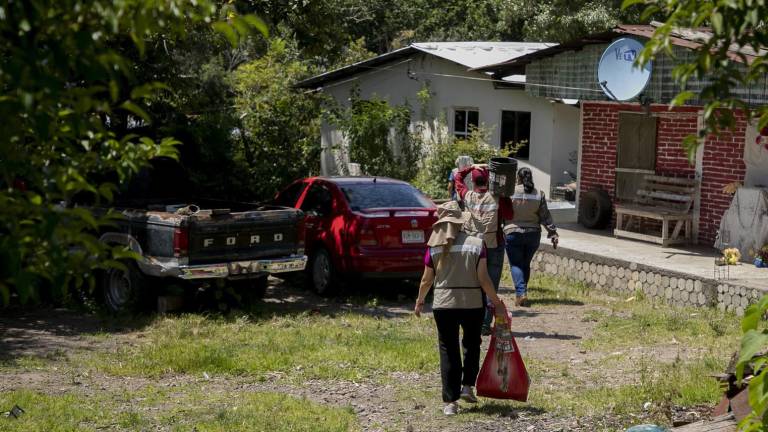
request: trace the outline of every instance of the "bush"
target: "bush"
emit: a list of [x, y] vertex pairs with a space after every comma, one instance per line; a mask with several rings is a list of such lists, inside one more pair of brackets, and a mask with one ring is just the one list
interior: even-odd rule
[[431, 134], [426, 145], [427, 154], [415, 180], [415, 186], [434, 199], [445, 199], [450, 198], [448, 193], [447, 186], [449, 174], [456, 166], [455, 161], [458, 156], [465, 155], [472, 157], [475, 163], [487, 163], [490, 158], [500, 155], [504, 152], [488, 144], [489, 130], [481, 128], [474, 130], [468, 139], [456, 139], [448, 134], [444, 120], [437, 121], [436, 132]]

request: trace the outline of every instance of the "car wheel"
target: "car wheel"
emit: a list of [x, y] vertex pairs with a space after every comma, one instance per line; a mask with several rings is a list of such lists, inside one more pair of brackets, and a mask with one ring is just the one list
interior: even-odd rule
[[111, 268], [105, 271], [102, 276], [102, 290], [105, 308], [110, 312], [115, 313], [139, 312], [143, 307], [147, 306], [147, 294], [146, 279], [133, 261], [129, 262], [123, 262], [125, 269]]
[[310, 269], [310, 280], [314, 291], [321, 296], [330, 296], [336, 293], [337, 287], [335, 271], [330, 254], [324, 249], [319, 249], [313, 257]]
[[268, 274], [254, 278], [228, 281], [237, 296], [240, 304], [244, 306], [249, 305], [261, 299], [265, 296], [266, 290], [268, 286]]

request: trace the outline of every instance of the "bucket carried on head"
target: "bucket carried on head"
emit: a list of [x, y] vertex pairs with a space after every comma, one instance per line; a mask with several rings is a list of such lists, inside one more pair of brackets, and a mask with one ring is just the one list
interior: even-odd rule
[[490, 159], [488, 166], [489, 176], [488, 180], [490, 193], [496, 196], [500, 196], [509, 197], [513, 195], [515, 187], [517, 171], [517, 160], [507, 157], [496, 157]]

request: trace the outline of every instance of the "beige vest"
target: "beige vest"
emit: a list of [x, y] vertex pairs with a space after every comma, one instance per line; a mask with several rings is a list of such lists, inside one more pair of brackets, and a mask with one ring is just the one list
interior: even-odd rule
[[443, 246], [434, 247], [429, 249], [436, 274], [434, 285], [433, 309], [470, 309], [483, 307], [480, 283], [477, 276], [477, 267], [483, 247], [483, 240], [470, 236], [464, 233], [459, 233], [449, 251], [450, 255], [442, 268], [438, 264], [443, 251]]
[[487, 248], [497, 248], [498, 213], [498, 199], [488, 192], [484, 193], [480, 193], [469, 191], [464, 196], [465, 207], [473, 216], [463, 225], [463, 230], [470, 235], [484, 240]]
[[542, 193], [536, 190], [529, 194], [526, 194], [522, 185], [517, 185], [513, 196], [511, 197], [514, 213], [513, 220], [504, 220], [504, 231], [507, 233], [516, 228], [535, 228], [540, 229], [541, 220], [539, 214], [542, 197]]

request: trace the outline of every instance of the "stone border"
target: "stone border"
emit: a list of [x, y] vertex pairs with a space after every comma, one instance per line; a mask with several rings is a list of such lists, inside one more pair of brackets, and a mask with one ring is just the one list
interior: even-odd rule
[[599, 290], [630, 294], [640, 291], [649, 297], [659, 299], [676, 306], [702, 307], [716, 307], [724, 311], [732, 311], [741, 316], [747, 306], [761, 297], [765, 292], [755, 288], [742, 286], [732, 282], [689, 274], [619, 259], [606, 257], [566, 248], [553, 249], [551, 245], [542, 244], [531, 265], [532, 270], [584, 283]]

